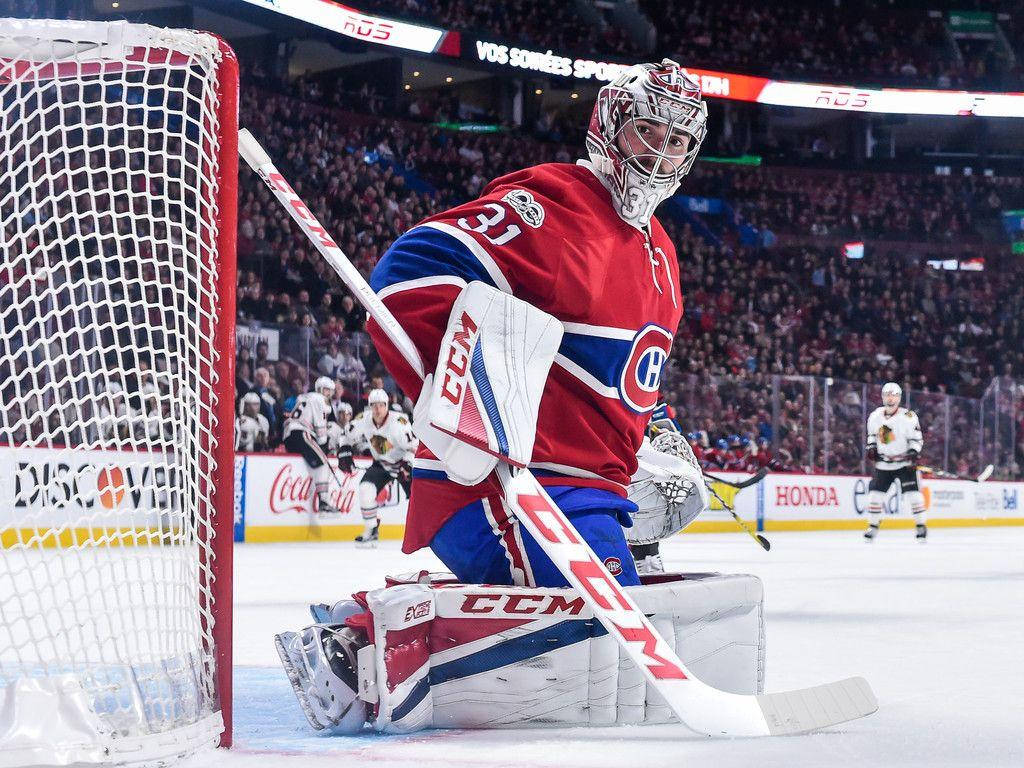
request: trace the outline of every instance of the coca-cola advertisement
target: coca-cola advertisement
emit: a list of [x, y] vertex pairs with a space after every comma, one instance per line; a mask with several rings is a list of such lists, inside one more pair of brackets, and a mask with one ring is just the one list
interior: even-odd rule
[[[236, 506], [240, 498], [244, 523], [244, 541], [267, 541], [344, 540], [354, 538], [363, 528], [358, 489], [361, 478], [369, 464], [369, 459], [357, 459], [355, 472], [343, 473], [332, 459], [333, 475], [327, 495], [336, 511], [321, 510], [316, 500], [312, 477], [301, 456], [284, 454], [264, 455], [248, 455], [244, 456], [244, 466], [235, 470], [242, 473], [241, 488], [236, 490]], [[384, 538], [404, 523], [406, 500], [396, 482], [381, 491], [377, 500]]]
[[[270, 487], [269, 502], [270, 512], [275, 515], [291, 513], [310, 513], [314, 511], [313, 486], [312, 478], [304, 467], [297, 469], [293, 461], [282, 464], [275, 474]], [[349, 513], [352, 509], [358, 484], [358, 477], [362, 475], [362, 469], [350, 474], [338, 472], [335, 482], [331, 483], [328, 495], [333, 506], [343, 515]]]

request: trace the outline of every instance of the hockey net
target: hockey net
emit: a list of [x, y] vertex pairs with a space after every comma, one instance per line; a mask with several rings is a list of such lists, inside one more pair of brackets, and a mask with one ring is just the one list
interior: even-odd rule
[[0, 19], [0, 225], [3, 229], [0, 289], [0, 766], [78, 762], [154, 762], [189, 753], [202, 745], [230, 741], [230, 575], [233, 516], [234, 252], [237, 169], [237, 65], [231, 50], [213, 35], [139, 25]]

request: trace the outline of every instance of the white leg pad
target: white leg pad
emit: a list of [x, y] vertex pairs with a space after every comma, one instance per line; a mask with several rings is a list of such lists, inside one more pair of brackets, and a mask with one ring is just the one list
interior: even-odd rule
[[[373, 665], [361, 665], [360, 690], [372, 691], [377, 705], [372, 725], [382, 732], [408, 732], [426, 728], [483, 728], [668, 723], [674, 716], [573, 590], [469, 585], [404, 584], [366, 593], [373, 631]], [[703, 574], [661, 584], [626, 588], [697, 677], [723, 690], [747, 694], [763, 691], [765, 647], [761, 582], [755, 576]]]

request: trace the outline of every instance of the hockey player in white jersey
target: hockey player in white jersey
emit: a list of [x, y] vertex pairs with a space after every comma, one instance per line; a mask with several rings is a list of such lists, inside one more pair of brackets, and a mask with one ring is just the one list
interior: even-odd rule
[[326, 453], [328, 442], [328, 424], [331, 414], [330, 400], [336, 388], [333, 379], [324, 376], [317, 379], [313, 391], [298, 396], [294, 407], [286, 418], [284, 428], [284, 444], [287, 450], [301, 454], [309, 467], [314, 483], [316, 501], [321, 512], [336, 513], [340, 511], [330, 503], [328, 494], [331, 472]]
[[339, 466], [343, 471], [352, 471], [352, 450], [363, 441], [368, 445], [374, 462], [363, 476], [359, 488], [359, 499], [364, 525], [364, 532], [356, 537], [356, 542], [366, 544], [377, 541], [379, 537], [378, 495], [392, 480], [398, 480], [406, 494], [410, 492], [412, 463], [419, 441], [414, 435], [411, 422], [404, 413], [390, 410], [388, 394], [382, 389], [373, 389], [368, 396], [369, 408], [352, 421], [342, 438], [343, 445], [338, 448]]
[[873, 541], [879, 531], [886, 494], [894, 480], [899, 480], [902, 497], [909, 504], [916, 523], [916, 538], [923, 543], [927, 535], [925, 501], [921, 491], [917, 463], [923, 447], [923, 437], [918, 417], [914, 412], [900, 406], [902, 395], [901, 387], [894, 382], [888, 382], [882, 388], [883, 405], [872, 412], [867, 421], [867, 457], [875, 463], [875, 469], [869, 485], [868, 504], [869, 526], [864, 535], [866, 540]]
[[346, 451], [345, 436], [353, 417], [353, 410], [351, 405], [343, 401], [335, 401], [332, 405], [335, 420], [328, 423], [328, 452], [337, 456], [342, 450], [350, 459], [352, 452], [349, 447]]
[[242, 452], [250, 452], [266, 450], [269, 436], [269, 422], [260, 412], [260, 396], [254, 392], [248, 392], [239, 400], [239, 413], [235, 423], [235, 449]]

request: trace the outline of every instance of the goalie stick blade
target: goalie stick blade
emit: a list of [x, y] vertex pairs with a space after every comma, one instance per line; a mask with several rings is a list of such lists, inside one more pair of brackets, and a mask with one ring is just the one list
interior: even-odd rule
[[791, 691], [757, 695], [770, 735], [794, 735], [829, 727], [863, 717], [873, 713], [878, 710], [878, 701], [866, 680], [861, 677], [854, 677], [830, 683]]

